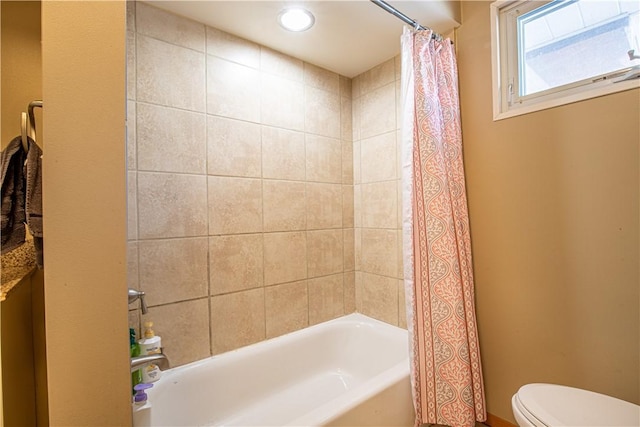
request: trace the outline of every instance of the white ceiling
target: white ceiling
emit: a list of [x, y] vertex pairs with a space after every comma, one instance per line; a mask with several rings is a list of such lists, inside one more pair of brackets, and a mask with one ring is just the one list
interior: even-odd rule
[[[245, 39], [252, 41], [348, 77], [353, 77], [398, 54], [400, 50], [400, 37], [404, 23], [368, 0], [353, 0], [329, 1], [325, 0], [273, 1], [216, 1], [157, 0], [148, 2], [158, 7], [195, 20]], [[450, 0], [423, 0], [419, 1], [387, 1], [393, 6], [412, 19], [441, 33], [447, 32], [459, 25], [459, 2]], [[277, 15], [283, 9], [294, 5], [303, 6], [315, 15], [315, 24], [311, 29], [301, 33], [292, 33], [281, 28], [276, 21]]]

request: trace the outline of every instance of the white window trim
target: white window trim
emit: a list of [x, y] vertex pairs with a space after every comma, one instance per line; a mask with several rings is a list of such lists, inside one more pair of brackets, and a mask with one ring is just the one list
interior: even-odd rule
[[501, 70], [499, 22], [501, 10], [522, 0], [497, 0], [490, 5], [491, 17], [491, 39], [493, 107], [493, 120], [495, 121], [555, 107], [610, 94], [628, 90], [640, 88], [640, 79], [626, 81], [614, 83], [615, 79], [602, 80], [589, 85], [589, 89], [585, 89], [584, 85], [565, 90], [563, 95], [558, 96], [557, 92], [547, 96], [540, 96], [538, 102], [521, 106], [509, 108], [506, 101], [506, 95], [508, 88], [502, 86]]

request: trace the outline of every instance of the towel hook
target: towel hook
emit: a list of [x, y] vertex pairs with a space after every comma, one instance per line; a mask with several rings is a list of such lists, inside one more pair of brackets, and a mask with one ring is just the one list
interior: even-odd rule
[[43, 108], [43, 100], [35, 100], [30, 102], [28, 106], [28, 111], [29, 125], [30, 135], [33, 140], [36, 141], [36, 123], [34, 111], [35, 107]]
[[29, 123], [28, 116], [26, 112], [22, 112], [21, 115], [21, 139], [22, 145], [25, 151], [29, 150], [28, 149], [28, 140], [29, 128], [28, 130]]

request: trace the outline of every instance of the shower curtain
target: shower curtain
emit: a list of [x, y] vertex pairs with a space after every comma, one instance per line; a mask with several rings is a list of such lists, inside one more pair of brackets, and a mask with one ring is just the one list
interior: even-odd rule
[[402, 161], [404, 273], [411, 355], [411, 378], [417, 426], [427, 423], [459, 427], [474, 426], [476, 421], [484, 421], [486, 417], [485, 400], [475, 314], [472, 264], [466, 191], [464, 178], [456, 61], [451, 40], [437, 41], [431, 39], [431, 30], [415, 31], [406, 28], [402, 38]]

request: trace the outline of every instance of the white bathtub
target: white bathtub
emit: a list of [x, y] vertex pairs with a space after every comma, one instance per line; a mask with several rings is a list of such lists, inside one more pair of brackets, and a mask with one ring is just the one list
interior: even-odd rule
[[149, 392], [149, 404], [142, 410], [134, 411], [134, 427], [159, 426], [413, 426], [414, 416], [410, 388], [407, 331], [358, 314], [352, 314], [269, 340], [166, 371]]

